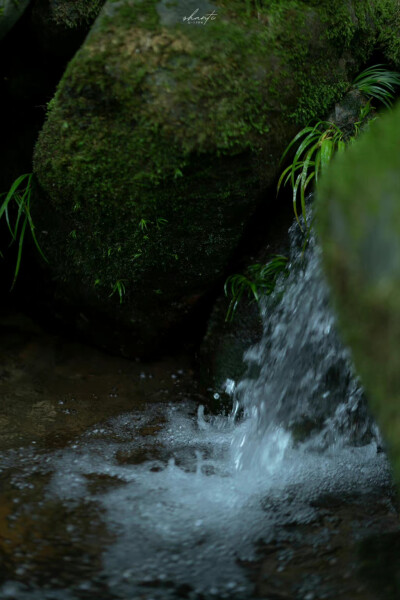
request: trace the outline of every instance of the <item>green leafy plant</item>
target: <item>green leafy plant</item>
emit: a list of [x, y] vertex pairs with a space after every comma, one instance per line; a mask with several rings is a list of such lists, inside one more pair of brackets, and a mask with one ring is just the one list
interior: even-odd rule
[[164, 225], [166, 225], [168, 222], [168, 220], [164, 218], [160, 217], [157, 217], [156, 220], [156, 228], [159, 229]]
[[296, 220], [300, 223], [297, 206], [299, 189], [300, 195], [301, 210], [306, 228], [307, 228], [306, 205], [306, 193], [313, 180], [318, 181], [319, 176], [327, 166], [335, 152], [343, 152], [346, 146], [345, 134], [336, 124], [326, 121], [317, 121], [316, 125], [304, 127], [292, 140], [282, 155], [281, 161], [282, 163], [295, 144], [298, 144], [292, 163], [282, 172], [277, 185], [277, 194], [282, 186], [290, 182], [293, 190], [293, 207]]
[[294, 213], [297, 221], [301, 227], [298, 211], [298, 197], [300, 196], [301, 211], [306, 229], [309, 229], [306, 213], [306, 194], [312, 183], [317, 184], [319, 178], [336, 153], [343, 152], [348, 144], [353, 143], [367, 123], [371, 121], [372, 99], [378, 100], [388, 108], [392, 105], [396, 86], [400, 86], [400, 74], [386, 69], [380, 64], [366, 69], [355, 78], [350, 89], [357, 89], [366, 97], [367, 101], [360, 111], [358, 119], [350, 133], [342, 130], [332, 122], [319, 120], [314, 124], [309, 124], [296, 135], [286, 148], [281, 158], [281, 163], [285, 160], [291, 151], [296, 148], [293, 160], [290, 165], [285, 168], [278, 181], [277, 194], [283, 186], [290, 183], [292, 190], [292, 197]]
[[143, 218], [139, 221], [139, 225], [138, 226], [141, 230], [143, 232], [147, 231], [148, 227], [149, 221]]
[[268, 295], [274, 290], [277, 278], [282, 273], [287, 273], [287, 257], [280, 255], [274, 255], [268, 263], [264, 264], [256, 264], [250, 265], [247, 269], [246, 274], [234, 274], [228, 277], [224, 286], [225, 296], [231, 296], [230, 303], [226, 314], [225, 321], [232, 321], [239, 303], [243, 297], [253, 298], [258, 302], [261, 294]]
[[120, 304], [122, 304], [126, 292], [125, 281], [127, 280], [119, 279], [114, 283], [111, 293], [109, 295], [111, 298], [114, 294], [118, 294], [119, 298]]
[[167, 224], [168, 220], [164, 218], [160, 217], [156, 217], [155, 221], [149, 220], [150, 219], [141, 218], [139, 222], [138, 227], [143, 233], [147, 232], [150, 226], [154, 226], [158, 229], [161, 229], [162, 226]]
[[[16, 263], [11, 290], [14, 286], [20, 269], [23, 245], [27, 227], [29, 227], [34, 243], [39, 253], [44, 260], [48, 262], [40, 246], [36, 237], [34, 224], [31, 215], [30, 210], [32, 190], [32, 173], [20, 175], [13, 183], [7, 193], [0, 194], [0, 197], [5, 197], [0, 206], [0, 219], [4, 218], [11, 236], [11, 244], [16, 243], [18, 247]], [[11, 209], [13, 204], [16, 209], [16, 216]], [[15, 219], [13, 223], [13, 216], [15, 216]]]
[[352, 88], [358, 90], [368, 97], [376, 99], [388, 108], [392, 107], [396, 86], [400, 86], [400, 74], [394, 71], [390, 71], [384, 68], [383, 64], [377, 64], [366, 69], [355, 78], [352, 84]]

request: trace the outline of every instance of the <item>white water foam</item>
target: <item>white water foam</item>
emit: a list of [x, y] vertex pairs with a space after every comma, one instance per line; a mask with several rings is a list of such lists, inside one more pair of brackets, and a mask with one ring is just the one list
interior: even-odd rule
[[[115, 536], [115, 541], [106, 547], [103, 554], [103, 574], [110, 590], [125, 597], [156, 598], [177, 598], [177, 589], [185, 586], [190, 590], [187, 597], [251, 598], [252, 587], [240, 565], [241, 561], [250, 561], [256, 558], [256, 542], [271, 542], [280, 526], [310, 524], [317, 515], [310, 502], [322, 493], [361, 492], [386, 485], [388, 478], [388, 465], [383, 453], [378, 454], [375, 441], [364, 447], [345, 447], [321, 454], [294, 447], [287, 432], [278, 428], [264, 438], [262, 449], [253, 443], [254, 460], [237, 469], [237, 436], [246, 442], [249, 431], [249, 419], [235, 427], [230, 419], [196, 419], [192, 417], [193, 406], [189, 403], [178, 408], [172, 405], [166, 409], [167, 424], [153, 441], [155, 446], [167, 448], [164, 456], [139, 465], [117, 464], [116, 450], [135, 450], [135, 444], [127, 440], [126, 415], [108, 422], [108, 433], [91, 440], [88, 433], [71, 449], [55, 454], [52, 461], [53, 477], [48, 492], [50, 498], [55, 496], [72, 505], [90, 497], [100, 508], [105, 527]], [[89, 494], [87, 476], [96, 474], [116, 477], [123, 484], [111, 487], [109, 491]], [[109, 431], [122, 440], [110, 446]]]

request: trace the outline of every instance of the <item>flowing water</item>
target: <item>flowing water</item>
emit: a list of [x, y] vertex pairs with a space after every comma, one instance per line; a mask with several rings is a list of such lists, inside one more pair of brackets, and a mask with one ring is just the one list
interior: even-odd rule
[[[247, 598], [315, 600], [319, 598], [370, 599], [385, 597], [361, 584], [346, 548], [370, 534], [398, 534], [397, 514], [392, 504], [390, 472], [378, 430], [367, 410], [363, 392], [352, 370], [349, 352], [340, 344], [321, 271], [318, 247], [312, 239], [303, 257], [297, 228], [293, 226], [289, 277], [278, 282], [275, 292], [261, 305], [265, 330], [261, 342], [245, 354], [249, 372], [241, 382], [226, 381], [226, 391], [232, 395], [233, 411], [229, 417], [207, 417], [202, 406], [182, 383], [188, 368], [173, 371], [168, 365], [158, 376], [139, 364], [118, 368], [119, 390], [112, 386], [101, 365], [95, 373], [91, 365], [85, 376], [74, 373], [79, 367], [71, 360], [66, 372], [55, 359], [54, 365], [68, 394], [51, 385], [45, 392], [53, 399], [41, 402], [46, 368], [35, 374], [36, 410], [23, 417], [31, 424], [28, 435], [10, 438], [11, 423], [0, 413], [1, 468], [0, 521], [0, 555], [2, 562], [0, 597], [27, 600], [97, 598], [101, 600]], [[66, 436], [56, 422], [75, 418]], [[109, 398], [96, 405], [103, 386]], [[77, 398], [83, 388], [92, 401]]]

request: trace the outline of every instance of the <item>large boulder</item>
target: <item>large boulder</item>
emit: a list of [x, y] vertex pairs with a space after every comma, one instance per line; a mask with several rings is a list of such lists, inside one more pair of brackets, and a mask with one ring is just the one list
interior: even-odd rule
[[49, 260], [58, 298], [84, 316], [82, 326], [87, 336], [128, 355], [149, 353], [173, 335], [187, 330], [206, 295], [220, 279], [248, 221], [275, 178], [280, 154], [298, 127], [312, 117], [323, 115], [349, 86], [349, 82], [377, 45], [391, 59], [397, 60], [398, 41], [388, 33], [398, 26], [397, 0], [380, 0], [362, 5], [357, 1], [311, 3], [299, 0], [284, 6], [278, 1], [256, 10], [243, 2], [182, 2], [122, 0], [107, 2], [85, 42], [68, 66], [49, 108], [48, 117], [35, 149], [34, 168], [41, 189], [32, 208], [40, 239]]
[[400, 371], [399, 364], [400, 342], [400, 155], [399, 150], [400, 128], [400, 103], [396, 108], [372, 124], [370, 130], [341, 156], [336, 157], [331, 169], [322, 180], [318, 195], [318, 226], [322, 244], [325, 268], [330, 283], [344, 338], [351, 347], [356, 367], [368, 392], [372, 408], [388, 444], [392, 459], [396, 479], [400, 484]]

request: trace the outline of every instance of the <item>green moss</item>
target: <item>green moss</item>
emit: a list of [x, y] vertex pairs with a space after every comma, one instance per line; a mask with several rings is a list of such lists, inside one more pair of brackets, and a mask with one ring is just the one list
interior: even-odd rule
[[371, 405], [388, 443], [398, 484], [400, 481], [400, 372], [398, 366], [398, 354], [400, 346], [400, 208], [399, 201], [400, 179], [400, 156], [397, 150], [400, 133], [400, 104], [396, 109], [385, 115], [344, 154], [334, 159], [332, 168], [323, 179], [318, 196], [318, 214], [319, 230], [323, 245], [325, 268], [331, 283], [343, 333], [352, 350], [356, 367], [370, 395]]
[[61, 25], [70, 29], [75, 29], [92, 23], [99, 13], [101, 8], [103, 5], [105, 0], [66, 0], [63, 2], [55, 2], [52, 6], [52, 16], [53, 20], [56, 25]]
[[[137, 0], [133, 3], [126, 3], [121, 5], [120, 0], [109, 0], [107, 6], [108, 9], [102, 21], [99, 25], [99, 29], [106, 32], [110, 27], [123, 28], [138, 27], [153, 30], [158, 28], [159, 22], [159, 17], [156, 8], [156, 2], [152, 2], [147, 0]], [[112, 5], [117, 4], [116, 8]]]
[[[107, 295], [118, 280], [126, 281], [127, 314], [132, 301], [145, 304], [153, 289], [163, 291], [150, 300], [160, 307], [178, 297], [198, 294], [218, 278], [264, 190], [275, 177], [278, 157], [298, 123], [302, 125], [311, 117], [324, 114], [347, 88], [349, 63], [354, 71], [369, 58], [380, 30], [379, 19], [368, 28], [344, 0], [339, 4], [338, 13], [346, 15], [346, 25], [332, 10], [331, 3], [295, 0], [265, 2], [259, 11], [247, 10], [243, 1], [216, 0], [218, 18], [204, 26], [162, 26], [154, 2], [109, 2], [80, 50], [69, 64], [49, 109], [47, 121], [40, 135], [34, 158], [34, 168], [44, 194], [36, 203], [39, 228], [50, 232], [42, 244], [53, 259], [57, 276], [67, 287], [76, 280], [96, 302], [118, 302]], [[163, 229], [152, 228], [144, 237], [139, 225], [142, 218], [155, 223], [159, 217], [169, 222]], [[338, 42], [345, 26], [346, 34], [347, 55]], [[365, 50], [364, 29], [370, 46]], [[44, 209], [50, 201], [54, 213]]]
[[400, 69], [400, 38], [398, 34], [400, 27], [400, 7], [398, 3], [393, 7], [391, 0], [387, 0], [379, 3], [377, 9], [381, 25], [379, 33], [378, 42], [388, 60], [398, 69]]
[[[71, 213], [69, 230], [78, 232], [75, 238], [69, 238], [66, 259], [74, 263], [82, 253], [87, 257], [81, 267], [87, 285], [98, 279], [107, 288], [118, 278], [128, 278], [132, 288], [139, 277], [154, 270], [186, 270], [185, 257], [192, 242], [205, 246], [205, 257], [211, 253], [211, 247], [222, 249], [221, 258], [225, 261], [233, 236], [235, 244], [239, 233], [227, 234], [227, 224], [216, 210], [210, 209], [211, 202], [217, 208], [222, 201], [233, 206], [233, 215], [248, 205], [247, 190], [256, 190], [255, 176], [248, 169], [248, 160], [242, 160], [237, 172], [242, 179], [243, 189], [239, 189], [236, 181], [216, 180], [214, 169], [204, 157], [210, 149], [217, 155], [236, 155], [251, 149], [256, 153], [268, 128], [264, 107], [265, 95], [256, 78], [247, 86], [245, 77], [259, 66], [252, 63], [261, 42], [255, 35], [245, 37], [249, 52], [244, 65], [239, 63], [245, 41], [243, 32], [238, 26], [221, 24], [209, 29], [207, 44], [202, 45], [197, 29], [189, 39], [182, 30], [171, 33], [158, 27], [151, 35], [154, 51], [151, 55], [142, 51], [150, 39], [144, 29], [133, 29], [124, 12], [115, 20], [107, 17], [69, 66], [49, 112], [49, 117], [36, 152], [35, 162], [42, 186], [53, 197], [53, 205], [64, 211], [72, 196], [81, 209]], [[156, 220], [158, 216], [168, 219], [168, 232], [151, 231], [145, 241], [138, 227], [140, 219]], [[152, 103], [143, 102], [143, 97], [150, 96], [161, 82], [168, 91]], [[213, 219], [208, 242], [204, 244], [204, 210]], [[183, 99], [185, 103], [180, 114], [175, 114], [175, 97]], [[205, 265], [199, 264], [198, 283]], [[191, 266], [194, 270], [201, 261], [195, 260]], [[119, 254], [108, 249], [124, 248]], [[160, 258], [160, 243], [165, 250]], [[69, 278], [68, 268], [62, 277]], [[174, 239], [166, 244], [165, 237]], [[191, 173], [186, 169], [191, 161]], [[216, 269], [222, 268], [217, 259]]]

